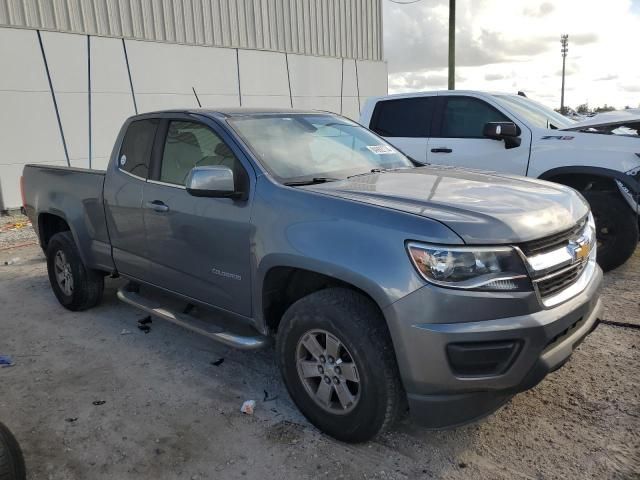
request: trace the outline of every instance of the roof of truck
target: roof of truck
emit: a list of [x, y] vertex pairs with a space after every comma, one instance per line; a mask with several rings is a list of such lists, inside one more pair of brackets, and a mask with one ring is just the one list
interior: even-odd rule
[[145, 116], [157, 114], [174, 113], [188, 113], [212, 116], [234, 117], [239, 116], [275, 114], [293, 114], [330, 113], [325, 111], [306, 109], [308, 110], [285, 108], [263, 108], [241, 107], [235, 107], [233, 108], [196, 108], [174, 109], [161, 110], [150, 112], [146, 112], [136, 116]]

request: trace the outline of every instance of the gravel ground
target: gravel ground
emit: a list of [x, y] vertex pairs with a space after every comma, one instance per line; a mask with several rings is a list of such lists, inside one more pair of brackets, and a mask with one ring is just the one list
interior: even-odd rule
[[[446, 431], [427, 431], [406, 420], [395, 430], [363, 445], [345, 445], [321, 434], [300, 415], [286, 393], [274, 364], [273, 351], [244, 352], [228, 349], [167, 322], [155, 318], [147, 335], [135, 327], [142, 314], [115, 299], [118, 280], [108, 280], [103, 304], [89, 312], [75, 313], [64, 310], [56, 301], [49, 287], [43, 256], [37, 246], [6, 248], [9, 243], [33, 243], [34, 236], [26, 231], [0, 231], [0, 353], [14, 356], [15, 366], [0, 369], [0, 419], [11, 427], [23, 446], [31, 479], [76, 479], [359, 478], [401, 479], [426, 478], [530, 479], [553, 478], [640, 478], [640, 330], [602, 324], [575, 352], [571, 362], [530, 391], [516, 396], [502, 409], [480, 423]], [[605, 277], [606, 320], [639, 323], [640, 249], [629, 263]], [[245, 399], [257, 400], [254, 416], [240, 414], [240, 406]]]
[[13, 246], [29, 244], [37, 242], [37, 238], [29, 220], [26, 216], [20, 215], [0, 215], [0, 250]]

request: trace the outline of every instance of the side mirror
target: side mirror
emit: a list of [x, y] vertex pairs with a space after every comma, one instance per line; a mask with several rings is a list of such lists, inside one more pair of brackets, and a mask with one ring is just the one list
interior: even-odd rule
[[512, 122], [490, 122], [485, 124], [483, 131], [483, 136], [496, 140], [504, 140], [506, 149], [512, 148], [520, 146], [521, 142], [521, 138], [519, 136], [520, 132], [518, 126]]
[[236, 191], [235, 186], [234, 174], [232, 169], [226, 166], [216, 165], [218, 166], [204, 166], [194, 167], [190, 172], [186, 180], [186, 189], [188, 193], [194, 196], [199, 197], [227, 198], [242, 198], [245, 193]]

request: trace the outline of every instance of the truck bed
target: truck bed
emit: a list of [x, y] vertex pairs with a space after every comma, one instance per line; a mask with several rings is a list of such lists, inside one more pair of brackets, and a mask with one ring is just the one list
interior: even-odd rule
[[63, 218], [69, 225], [84, 262], [88, 267], [110, 271], [114, 269], [103, 203], [103, 188], [105, 177], [104, 171], [70, 167], [52, 166], [37, 164], [27, 164], [23, 171], [23, 183], [24, 207], [40, 239], [40, 244], [45, 247], [47, 239], [43, 226], [48, 215], [54, 215]]

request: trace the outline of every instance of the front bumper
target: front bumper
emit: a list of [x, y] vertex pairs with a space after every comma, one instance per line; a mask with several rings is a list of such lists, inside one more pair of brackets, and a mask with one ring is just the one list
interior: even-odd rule
[[[464, 424], [492, 413], [514, 394], [533, 387], [549, 373], [562, 366], [581, 342], [595, 327], [602, 311], [602, 304], [599, 295], [603, 274], [598, 266], [594, 266], [584, 290], [569, 300], [553, 308], [540, 310], [538, 305], [532, 313], [522, 313], [538, 302], [524, 294], [492, 294], [477, 292], [467, 292], [462, 296], [456, 292], [426, 286], [389, 306], [385, 310], [412, 416], [425, 425], [434, 428]], [[512, 355], [494, 372], [466, 372], [457, 365], [451, 353], [451, 346], [485, 346], [489, 349], [506, 344], [514, 344]], [[515, 311], [517, 315], [487, 320], [493, 304], [496, 316], [505, 311]], [[451, 316], [447, 319], [440, 318], [429, 320], [429, 315], [435, 312], [443, 312]], [[455, 304], [461, 308], [456, 312]]]

